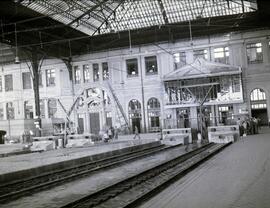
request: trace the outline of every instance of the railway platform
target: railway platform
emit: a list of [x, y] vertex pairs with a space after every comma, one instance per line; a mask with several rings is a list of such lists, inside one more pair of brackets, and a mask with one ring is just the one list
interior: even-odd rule
[[0, 147], [0, 157], [4, 157], [10, 155], [14, 155], [19, 154], [23, 152], [23, 149], [24, 145], [22, 144], [1, 144]]
[[165, 161], [171, 160], [172, 157], [177, 157], [186, 153], [185, 147], [181, 144], [178, 148], [170, 149], [169, 151], [165, 151], [158, 154], [143, 157], [139, 160], [135, 160], [130, 162], [125, 163], [119, 166], [113, 167], [105, 171], [102, 171], [91, 174], [91, 177], [78, 178], [77, 180], [66, 183], [52, 188], [48, 190], [44, 190], [36, 193], [32, 193], [31, 195], [11, 201], [0, 206], [3, 208], [7, 207], [12, 208], [36, 207], [40, 208], [47, 207], [53, 208], [60, 207], [73, 201], [81, 198], [90, 193], [93, 193], [100, 189], [102, 189], [120, 181], [124, 180], [126, 178], [131, 177], [143, 171], [160, 164]]
[[261, 129], [259, 134], [255, 135], [250, 135], [228, 147], [214, 157], [207, 161], [184, 177], [179, 180], [139, 207], [140, 208], [177, 208], [181, 207], [190, 208], [250, 208], [269, 208], [270, 206], [270, 146], [270, 129], [266, 127]]
[[[45, 172], [49, 172], [59, 168], [65, 168], [74, 166], [74, 165], [83, 163], [86, 161], [98, 159], [105, 157], [109, 155], [116, 155], [121, 153], [130, 151], [136, 148], [142, 148], [154, 146], [160, 144], [160, 142], [153, 139], [142, 139], [140, 140], [121, 140], [111, 141], [108, 143], [100, 143], [94, 146], [71, 148], [67, 148], [49, 151], [32, 153], [19, 155], [15, 155], [10, 157], [4, 157], [0, 158], [0, 184], [15, 180], [18, 178], [20, 179], [23, 177], [32, 177]], [[8, 152], [9, 148], [5, 150]]]
[[[270, 162], [269, 164], [270, 155], [269, 151], [270, 145], [270, 129], [264, 127], [258, 135], [251, 135], [230, 145], [223, 150], [178, 179], [164, 190], [160, 190], [155, 196], [141, 204], [137, 207], [144, 208], [175, 208], [181, 206], [189, 208], [201, 207], [202, 208], [210, 207], [233, 208], [251, 208], [255, 207], [268, 208], [270, 203], [269, 195], [270, 191]], [[154, 155], [143, 156], [139, 160], [135, 160], [111, 167], [102, 171], [92, 173], [89, 177], [85, 177], [56, 186], [49, 189], [39, 191], [30, 195], [20, 198], [4, 204], [0, 207], [14, 207], [18, 208], [25, 207], [62, 207], [86, 196], [97, 192], [111, 186], [151, 168], [187, 153], [185, 146], [179, 146], [168, 151], [164, 151]], [[141, 185], [146, 188], [149, 184], [149, 182]]]

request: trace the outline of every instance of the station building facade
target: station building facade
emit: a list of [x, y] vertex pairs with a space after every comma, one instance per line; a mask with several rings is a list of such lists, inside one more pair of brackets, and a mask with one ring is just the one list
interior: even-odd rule
[[[127, 121], [133, 131], [136, 125], [140, 132], [155, 132], [163, 128], [178, 128], [187, 127], [198, 128], [198, 118], [200, 109], [208, 117], [211, 125], [230, 124], [230, 120], [235, 116], [244, 114], [259, 117], [263, 125], [267, 124], [270, 117], [269, 107], [270, 79], [270, 30], [260, 30], [262, 31], [243, 32], [209, 36], [187, 40], [160, 43], [110, 50], [82, 55], [73, 57], [73, 71], [71, 80], [66, 65], [59, 59], [47, 59], [43, 61], [40, 72], [40, 96], [42, 127], [43, 135], [51, 134], [56, 131], [60, 131], [66, 117], [65, 109], [69, 110], [75, 101], [78, 100], [70, 116], [76, 132], [81, 133], [98, 133], [105, 125], [121, 127]], [[3, 65], [0, 74], [0, 128], [7, 131], [10, 136], [19, 136], [25, 131], [35, 129], [34, 122], [35, 115], [34, 96], [32, 87], [31, 72], [27, 63]]]

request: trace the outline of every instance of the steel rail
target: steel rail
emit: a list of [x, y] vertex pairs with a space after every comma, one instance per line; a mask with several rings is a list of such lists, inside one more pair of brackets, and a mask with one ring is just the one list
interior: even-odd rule
[[178, 147], [182, 145], [169, 146], [161, 145], [153, 147], [140, 149], [140, 150], [116, 155], [93, 161], [84, 164], [69, 168], [59, 170], [23, 180], [9, 183], [0, 186], [0, 202], [4, 203], [26, 195], [32, 194], [34, 190], [35, 192], [43, 190], [72, 181], [76, 180], [80, 178], [89, 176], [95, 172], [121, 165], [127, 162], [129, 162], [148, 156], [152, 155], [157, 154], [163, 151], [167, 151]]
[[61, 207], [62, 208], [66, 208], [95, 207], [101, 207], [120, 208], [135, 207], [136, 203], [147, 197], [151, 193], [156, 192], [154, 191], [178, 176], [189, 170], [222, 149], [228, 145], [215, 145], [211, 143], [194, 150], [185, 154], [172, 159], [162, 164], [156, 166], [124, 180], [111, 185], [80, 199], [68, 204]]

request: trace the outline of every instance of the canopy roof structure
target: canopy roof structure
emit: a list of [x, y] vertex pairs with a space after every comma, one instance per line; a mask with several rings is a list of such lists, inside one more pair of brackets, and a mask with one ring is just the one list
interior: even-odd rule
[[156, 45], [161, 42], [174, 42], [177, 40], [193, 37], [197, 37], [241, 31], [245, 31], [270, 28], [270, 22], [268, 21], [270, 17], [270, 6], [269, 1], [259, 0], [142, 0], [5, 0], [0, 2], [0, 42], [11, 46], [21, 51], [26, 51], [37, 50], [38, 53], [46, 54], [47, 57], [54, 57], [67, 59], [75, 55], [79, 55], [92, 52], [146, 44], [152, 44]]
[[78, 30], [88, 35], [95, 35], [144, 28], [189, 21], [198, 19], [229, 15], [242, 14], [257, 11], [257, 5], [255, 0], [217, 0], [164, 0], [120, 0], [116, 1], [110, 0], [67, 0], [50, 0], [46, 1], [42, 0], [30, 0], [26, 1], [21, 1], [22, 5], [31, 9], [45, 16], [48, 16], [59, 22]]
[[198, 78], [206, 77], [219, 76], [228, 75], [239, 74], [241, 73], [241, 69], [242, 68], [233, 66], [220, 63], [212, 62], [207, 61], [202, 58], [198, 58], [191, 64], [189, 64], [178, 69], [165, 75], [163, 80], [165, 81], [176, 80], [180, 80]]

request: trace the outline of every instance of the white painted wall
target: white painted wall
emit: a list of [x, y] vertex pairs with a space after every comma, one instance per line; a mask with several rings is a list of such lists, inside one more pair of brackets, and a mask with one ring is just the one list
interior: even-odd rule
[[[100, 63], [100, 75], [102, 75], [101, 66], [101, 62], [108, 62], [110, 73], [110, 81], [128, 117], [128, 102], [132, 99], [137, 99], [142, 103], [141, 75], [143, 80], [144, 90], [144, 104], [147, 109], [147, 102], [150, 98], [155, 97], [161, 102], [162, 117], [166, 117], [163, 101], [163, 90], [162, 77], [173, 70], [173, 60], [172, 53], [182, 51], [186, 51], [187, 63], [193, 63], [193, 55], [192, 51], [198, 49], [207, 49], [209, 52], [209, 61], [213, 59], [213, 48], [221, 46], [228, 46], [230, 51], [230, 64], [236, 66], [241, 66], [243, 71], [243, 84], [245, 100], [249, 110], [249, 94], [255, 88], [261, 88], [265, 90], [268, 99], [267, 105], [270, 110], [270, 51], [269, 44], [270, 30], [257, 31], [241, 33], [233, 33], [222, 35], [216, 35], [193, 39], [193, 45], [187, 40], [177, 41], [174, 43], [160, 43], [158, 47], [154, 45], [133, 46], [131, 51], [127, 48], [105, 51], [72, 57], [74, 61], [73, 66], [80, 66], [82, 77], [82, 64], [90, 64], [90, 70], [93, 63]], [[58, 98], [62, 101], [65, 107], [69, 109], [74, 99], [73, 94], [72, 86], [66, 65], [60, 60], [53, 59], [43, 61], [42, 70], [42, 74], [43, 86], [40, 90], [40, 99]], [[16, 115], [16, 119], [24, 119], [23, 101], [28, 100], [34, 100], [33, 90], [22, 90], [22, 72], [28, 71], [27, 65], [23, 63], [20, 65], [6, 65], [0, 73], [2, 77], [3, 89], [4, 83], [3, 75], [8, 74], [13, 74], [14, 90], [11, 92], [0, 92], [0, 102], [5, 104], [10, 101], [14, 102]], [[246, 49], [246, 44], [251, 42], [262, 42], [263, 46], [263, 63], [259, 64], [247, 64]], [[157, 55], [158, 67], [158, 74], [154, 75], [146, 75], [145, 70], [144, 57]], [[139, 77], [127, 77], [125, 59], [137, 58], [139, 62]], [[56, 72], [56, 87], [46, 87], [45, 69], [55, 68]], [[101, 78], [98, 83], [91, 82], [86, 84], [83, 83], [74, 85], [74, 94], [76, 95], [84, 88], [94, 86], [102, 86], [106, 87]], [[64, 113], [58, 105], [57, 117], [64, 117]], [[0, 121], [0, 129], [4, 128], [6, 121]], [[77, 116], [73, 114], [71, 117], [76, 122]], [[148, 125], [147, 112], [145, 116], [147, 127]], [[268, 117], [270, 117], [270, 111], [268, 111]]]

